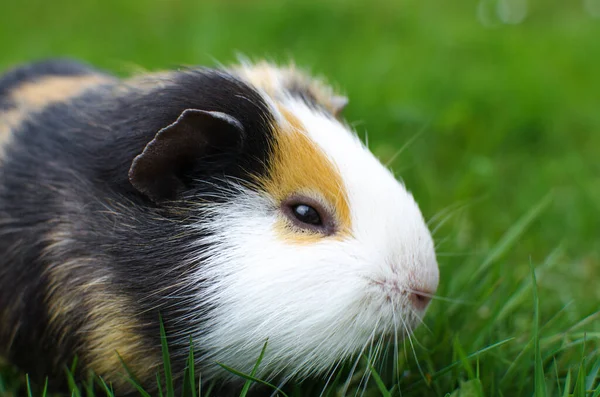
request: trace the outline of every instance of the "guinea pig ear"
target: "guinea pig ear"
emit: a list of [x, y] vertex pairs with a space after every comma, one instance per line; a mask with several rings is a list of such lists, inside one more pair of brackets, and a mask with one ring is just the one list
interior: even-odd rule
[[142, 153], [135, 157], [129, 170], [129, 180], [136, 189], [156, 202], [175, 198], [184, 187], [182, 179], [184, 172], [204, 156], [233, 149], [240, 150], [243, 145], [245, 134], [242, 124], [235, 118], [225, 113], [192, 109], [186, 109], [175, 122], [160, 130], [146, 146]]

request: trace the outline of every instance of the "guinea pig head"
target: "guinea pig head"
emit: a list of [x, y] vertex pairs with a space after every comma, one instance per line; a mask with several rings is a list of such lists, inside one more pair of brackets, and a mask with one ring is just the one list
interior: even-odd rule
[[[185, 274], [179, 277], [195, 293], [192, 307], [201, 314], [186, 313], [190, 335], [202, 353], [202, 362], [220, 362], [242, 371], [251, 371], [264, 344], [268, 340], [261, 376], [281, 374], [302, 377], [327, 371], [340, 361], [360, 352], [382, 336], [407, 335], [418, 325], [438, 284], [439, 275], [432, 237], [414, 198], [370, 152], [347, 126], [336, 117], [339, 109], [331, 107], [343, 102], [302, 79], [293, 79], [294, 72], [264, 66], [260, 73], [248, 66], [233, 74], [262, 98], [264, 113], [259, 117], [266, 121], [263, 131], [252, 130], [243, 121], [251, 116], [200, 109], [185, 110], [176, 122], [160, 131], [133, 163], [129, 174], [132, 184], [156, 203], [183, 195], [195, 213], [186, 223], [186, 230], [198, 234]], [[246, 147], [264, 141], [266, 147], [256, 169], [246, 169], [233, 175], [224, 169], [211, 175], [209, 188], [199, 189], [207, 180], [195, 180], [189, 186], [180, 176], [190, 164], [215, 151], [233, 153], [232, 160], [248, 155]], [[204, 374], [216, 376], [220, 371], [216, 366], [205, 366]], [[193, 321], [202, 316], [201, 326]]]

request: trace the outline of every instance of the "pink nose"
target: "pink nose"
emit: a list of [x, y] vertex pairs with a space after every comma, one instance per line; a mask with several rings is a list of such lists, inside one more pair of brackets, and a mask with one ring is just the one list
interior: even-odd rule
[[432, 294], [431, 292], [419, 290], [412, 290], [409, 296], [409, 298], [413, 306], [418, 310], [424, 310], [428, 305], [431, 300]]

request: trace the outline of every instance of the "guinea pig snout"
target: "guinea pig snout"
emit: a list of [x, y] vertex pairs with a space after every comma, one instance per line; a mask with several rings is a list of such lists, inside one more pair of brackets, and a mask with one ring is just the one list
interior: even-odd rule
[[400, 299], [409, 304], [415, 309], [419, 311], [424, 311], [429, 304], [435, 292], [435, 288], [424, 288], [422, 287], [418, 288], [412, 285], [401, 285], [404, 284], [394, 280], [387, 280], [372, 281], [373, 284], [380, 288], [384, 295], [386, 300], [393, 301]]
[[425, 310], [432, 298], [434, 292], [425, 291], [416, 289], [411, 289], [409, 293], [409, 299], [412, 305], [418, 310]]
[[433, 268], [416, 270], [412, 269], [403, 275], [399, 269], [392, 267], [393, 271], [392, 273], [372, 281], [371, 283], [378, 288], [381, 294], [382, 291], [386, 300], [391, 302], [398, 301], [402, 302], [402, 305], [409, 305], [415, 310], [419, 312], [425, 311], [435, 294], [439, 280], [439, 274], [437, 266]]
[[426, 309], [433, 297], [437, 289], [439, 281], [439, 271], [436, 263], [436, 265], [423, 271], [412, 273], [409, 276], [408, 291], [409, 289], [409, 299], [412, 305], [418, 310], [422, 311]]

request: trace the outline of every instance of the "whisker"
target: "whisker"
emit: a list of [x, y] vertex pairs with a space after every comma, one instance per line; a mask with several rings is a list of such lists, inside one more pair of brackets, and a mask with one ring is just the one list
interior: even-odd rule
[[368, 367], [363, 374], [360, 381], [358, 386], [356, 389], [354, 396], [356, 397], [358, 396], [360, 391], [360, 396], [363, 396], [365, 392], [368, 381], [370, 370]]
[[[366, 356], [367, 362], [372, 365], [374, 361], [371, 357], [378, 355], [375, 353], [379, 350], [382, 338], [382, 335], [384, 335], [386, 330], [384, 328], [384, 332], [381, 333], [378, 341], [374, 344], [375, 338], [373, 338], [372, 342], [369, 348], [369, 350]], [[371, 374], [371, 369], [368, 365], [363, 374], [357, 388], [357, 393], [360, 388], [364, 381], [365, 387]]]
[[447, 216], [448, 213], [453, 213], [458, 210], [462, 208], [465, 204], [465, 202], [460, 202], [460, 201], [451, 204], [445, 207], [440, 210], [435, 214], [426, 222], [427, 226], [431, 226], [434, 222], [437, 222], [439, 218]]
[[351, 369], [350, 373], [342, 391], [341, 395], [346, 396], [352, 377], [357, 366], [359, 361], [368, 345], [371, 344], [375, 336], [376, 331], [379, 325], [381, 318], [379, 318], [377, 322], [373, 328], [373, 330], [367, 341], [361, 350], [358, 354], [356, 359]]
[[407, 338], [410, 344], [417, 367], [423, 379], [425, 380], [427, 379], [423, 371], [419, 362], [413, 342], [413, 337], [412, 333], [410, 329], [402, 317], [400, 317], [400, 318], [407, 333]]
[[411, 313], [418, 321], [420, 326], [424, 327], [431, 335], [435, 334], [433, 332], [428, 325], [424, 322], [423, 317], [419, 316], [417, 312], [413, 309], [409, 307], [409, 309]]
[[393, 163], [400, 154], [414, 143], [430, 125], [430, 120], [422, 126], [420, 130], [418, 131], [401, 146], [400, 149], [383, 165], [387, 168]]
[[349, 122], [348, 125], [354, 129], [359, 126], [364, 125], [367, 123], [363, 120], [357, 120], [355, 121]]
[[400, 391], [400, 369], [399, 365], [398, 339], [399, 341], [398, 334], [398, 324], [396, 316], [396, 311], [395, 306], [393, 301], [392, 304], [392, 312], [394, 331], [394, 364], [396, 379]]
[[436, 251], [447, 242], [448, 242], [451, 236], [452, 235], [449, 235], [445, 237], [440, 239], [437, 239], [434, 246], [434, 250], [436, 250]]
[[480, 255], [485, 253], [485, 251], [473, 251], [469, 252], [436, 252], [437, 257], [466, 257], [471, 256]]
[[451, 204], [444, 208], [443, 208], [434, 215], [425, 223], [429, 226], [439, 218], [445, 215], [450, 212], [452, 214], [469, 207], [481, 201], [486, 197], [481, 196], [467, 200], [459, 201]]
[[389, 359], [389, 352], [392, 345], [391, 343], [387, 343], [387, 341], [384, 341], [385, 349], [382, 354], [381, 357], [378, 362], [378, 369], [379, 373], [383, 373], [384, 369], [388, 367], [387, 366]]
[[447, 215], [443, 217], [431, 231], [432, 236], [435, 236], [440, 229], [462, 209], [463, 208], [459, 208], [454, 211], [451, 212]]
[[435, 294], [426, 293], [421, 291], [414, 290], [409, 288], [405, 288], [407, 292], [412, 293], [413, 293], [427, 297], [432, 299], [433, 300], [438, 300], [453, 303], [455, 303], [467, 305], [474, 305], [477, 303], [463, 300], [464, 299], [458, 299], [446, 297]]
[[378, 360], [378, 357], [381, 352], [383, 344], [384, 335], [388, 334], [386, 328], [380, 335], [379, 339], [372, 350], [371, 350], [366, 358], [369, 364], [366, 369], [359, 383], [355, 397], [358, 392], [362, 388], [361, 396], [365, 393], [368, 382], [372, 374], [372, 368]]
[[329, 375], [323, 388], [320, 394], [319, 393], [319, 397], [322, 397], [326, 390], [329, 383], [333, 377], [340, 365], [341, 361], [340, 359], [336, 364], [331, 366], [329, 372], [330, 370], [330, 375]]
[[[291, 380], [291, 377], [285, 377], [277, 386], [278, 389], [282, 389], [285, 385], [287, 382]], [[270, 396], [271, 397], [275, 397], [279, 395], [278, 391], [274, 389]]]

